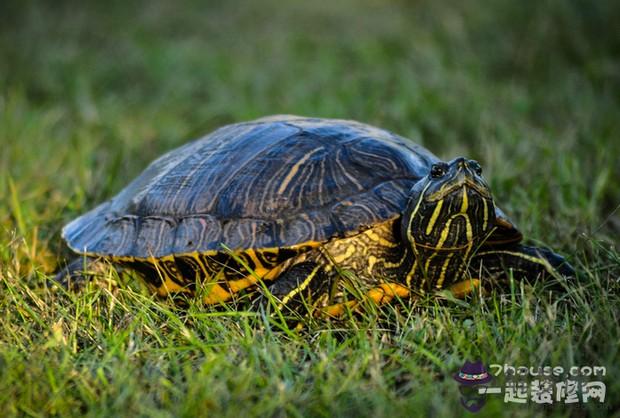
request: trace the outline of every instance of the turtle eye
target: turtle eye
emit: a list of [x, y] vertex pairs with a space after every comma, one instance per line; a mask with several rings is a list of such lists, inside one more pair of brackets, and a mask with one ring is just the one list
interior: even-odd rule
[[470, 160], [468, 164], [471, 169], [478, 175], [481, 175], [482, 173], [482, 168], [480, 164], [478, 162], [474, 160]]
[[436, 163], [432, 165], [430, 173], [432, 178], [439, 178], [444, 176], [448, 170], [448, 165], [443, 162], [439, 162], [441, 163]]

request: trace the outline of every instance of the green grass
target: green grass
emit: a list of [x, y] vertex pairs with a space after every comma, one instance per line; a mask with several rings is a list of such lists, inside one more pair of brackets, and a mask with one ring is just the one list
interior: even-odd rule
[[[478, 416], [607, 415], [620, 408], [620, 252], [620, 121], [620, 41], [616, 30], [620, 9], [615, 1], [396, 1], [248, 2], [111, 2], [101, 3], [10, 1], [0, 3], [0, 416], [258, 416], [456, 416], [462, 413], [456, 385], [450, 376], [467, 360], [538, 366], [605, 365], [608, 398], [602, 408], [555, 405], [549, 408], [506, 404], [496, 395]], [[580, 279], [552, 298], [539, 283], [529, 287], [516, 282], [510, 290], [459, 302], [430, 298], [339, 323], [316, 323], [297, 335], [277, 319], [242, 312], [214, 310], [194, 302], [186, 311], [150, 297], [135, 280], [110, 273], [104, 286], [92, 285], [79, 294], [66, 293], [52, 283], [53, 271], [67, 254], [58, 235], [63, 224], [117, 192], [159, 154], [224, 124], [276, 113], [351, 118], [384, 127], [421, 143], [445, 159], [463, 154], [481, 161], [498, 202], [534, 243], [553, 247], [578, 267]]]

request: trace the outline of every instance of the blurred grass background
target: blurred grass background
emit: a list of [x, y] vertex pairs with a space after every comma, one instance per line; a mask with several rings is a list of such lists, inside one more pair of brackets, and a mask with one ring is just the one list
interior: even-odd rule
[[[29, 0], [0, 2], [0, 311], [0, 411], [4, 415], [189, 415], [249, 409], [268, 415], [397, 415], [416, 410], [448, 416], [459, 406], [454, 382], [439, 378], [458, 368], [467, 355], [481, 355], [490, 361], [571, 362], [603, 362], [618, 377], [618, 249], [620, 229], [620, 3], [613, 1], [557, 0], [533, 1], [387, 1], [371, 0], [315, 1], [184, 1], [37, 2]], [[65, 254], [58, 233], [64, 223], [117, 192], [159, 154], [222, 125], [276, 113], [356, 119], [388, 129], [419, 142], [444, 159], [462, 155], [480, 160], [498, 201], [530, 239], [567, 255], [588, 279], [571, 303], [578, 308], [556, 315], [557, 302], [545, 306], [546, 315], [529, 317], [529, 303], [541, 303], [533, 292], [500, 316], [474, 305], [447, 308], [430, 302], [423, 314], [411, 314], [396, 334], [379, 332], [366, 323], [341, 344], [321, 330], [308, 341], [238, 327], [239, 317], [202, 319], [200, 311], [180, 314], [141, 299], [131, 286], [119, 291], [92, 289], [84, 295], [57, 295], [50, 290], [49, 275]], [[485, 411], [495, 416], [505, 408], [501, 401]], [[527, 416], [541, 411], [514, 408], [509, 411]], [[231, 357], [217, 346], [239, 346]], [[608, 394], [618, 405], [618, 384]], [[552, 413], [569, 414], [569, 409], [557, 408]]]

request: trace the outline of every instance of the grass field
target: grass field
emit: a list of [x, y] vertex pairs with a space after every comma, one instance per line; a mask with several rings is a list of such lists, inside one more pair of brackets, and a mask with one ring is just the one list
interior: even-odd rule
[[[467, 360], [526, 366], [606, 366], [607, 401], [602, 405], [508, 405], [496, 394], [477, 416], [620, 416], [620, 110], [620, 6], [613, 1], [397, 1], [359, 0], [300, 2], [255, 1], [156, 2], [37, 2], [4, 1], [0, 3], [0, 416], [152, 416], [460, 416], [459, 391], [451, 376]], [[552, 297], [538, 283], [532, 286], [513, 283], [512, 289], [460, 302], [430, 297], [342, 323], [318, 322], [301, 333], [290, 332], [280, 321], [242, 312], [223, 312], [194, 303], [186, 311], [150, 297], [136, 280], [110, 273], [102, 286], [92, 285], [79, 294], [63, 292], [52, 281], [54, 270], [68, 255], [58, 235], [63, 224], [117, 192], [159, 154], [222, 125], [278, 112], [355, 119], [393, 130], [420, 143], [445, 159], [463, 154], [481, 161], [497, 200], [534, 244], [551, 246], [576, 265], [580, 278]]]

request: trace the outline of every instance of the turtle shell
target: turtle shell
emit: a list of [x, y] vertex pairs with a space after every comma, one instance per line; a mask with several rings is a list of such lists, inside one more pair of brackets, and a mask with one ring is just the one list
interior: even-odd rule
[[65, 226], [63, 236], [70, 248], [81, 254], [116, 257], [141, 258], [221, 251], [224, 247], [234, 250], [291, 247], [310, 242], [323, 242], [339, 237], [354, 235], [378, 223], [400, 216], [405, 207], [410, 189], [438, 159], [426, 149], [390, 132], [354, 121], [286, 116], [274, 116], [253, 121], [225, 126], [202, 138], [169, 152], [158, 159], [116, 196]]

